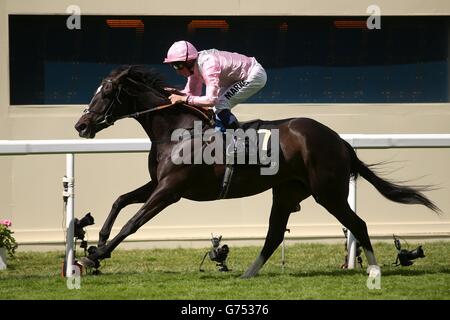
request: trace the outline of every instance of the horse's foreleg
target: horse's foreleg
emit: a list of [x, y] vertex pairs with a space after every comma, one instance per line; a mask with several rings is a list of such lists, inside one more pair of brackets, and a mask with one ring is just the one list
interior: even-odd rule
[[157, 183], [152, 180], [146, 184], [128, 193], [124, 194], [117, 198], [113, 205], [111, 210], [107, 218], [104, 223], [99, 235], [98, 247], [104, 246], [110, 235], [111, 230], [116, 219], [120, 211], [125, 207], [131, 204], [140, 203], [144, 203], [149, 198], [156, 187]]
[[97, 265], [99, 259], [102, 259], [109, 256], [112, 251], [128, 236], [134, 233], [143, 225], [168, 206], [176, 202], [180, 199], [179, 193], [175, 192], [173, 189], [162, 186], [162, 184], [158, 184], [158, 185], [151, 196], [143, 206], [125, 225], [118, 234], [105, 245], [97, 250], [95, 253], [91, 254], [86, 258], [81, 259], [81, 263], [85, 266], [89, 267], [93, 267]]

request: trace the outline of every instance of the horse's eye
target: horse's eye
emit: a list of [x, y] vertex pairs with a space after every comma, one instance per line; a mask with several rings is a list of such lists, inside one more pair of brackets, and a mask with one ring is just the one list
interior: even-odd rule
[[88, 108], [86, 108], [83, 110], [83, 114], [86, 114], [90, 112]]

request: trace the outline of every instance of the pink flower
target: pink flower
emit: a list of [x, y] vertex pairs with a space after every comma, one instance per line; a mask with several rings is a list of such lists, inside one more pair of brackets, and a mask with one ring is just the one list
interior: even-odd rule
[[0, 224], [7, 226], [5, 227], [9, 227], [13, 224], [12, 223], [10, 220], [6, 219], [4, 220], [0, 220]]

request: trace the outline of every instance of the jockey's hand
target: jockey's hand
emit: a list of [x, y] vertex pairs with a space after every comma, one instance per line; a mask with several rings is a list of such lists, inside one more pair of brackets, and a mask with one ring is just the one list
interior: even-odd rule
[[169, 98], [172, 104], [178, 103], [182, 103], [186, 102], [187, 96], [183, 96], [175, 94], [173, 94], [169, 96]]

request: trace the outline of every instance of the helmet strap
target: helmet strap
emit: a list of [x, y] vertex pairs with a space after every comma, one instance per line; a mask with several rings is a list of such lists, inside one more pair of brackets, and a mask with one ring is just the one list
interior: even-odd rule
[[186, 66], [192, 76], [193, 72], [194, 74], [194, 69], [196, 60], [191, 60], [186, 62]]
[[188, 43], [189, 42], [185, 41], [186, 49], [186, 51], [185, 62], [189, 61], [188, 60], [189, 50]]

